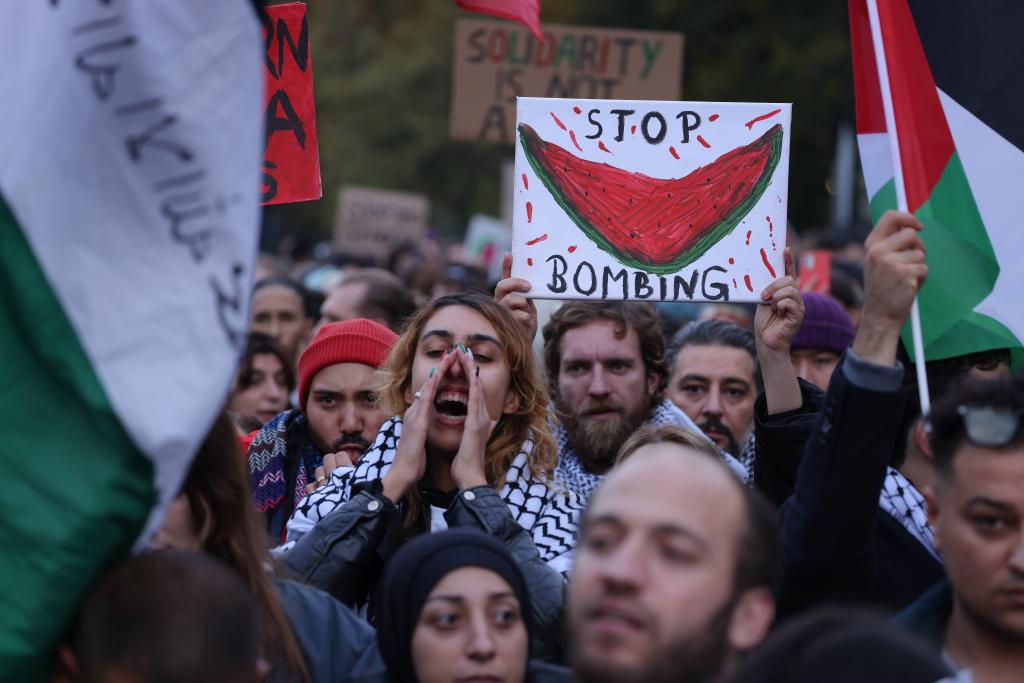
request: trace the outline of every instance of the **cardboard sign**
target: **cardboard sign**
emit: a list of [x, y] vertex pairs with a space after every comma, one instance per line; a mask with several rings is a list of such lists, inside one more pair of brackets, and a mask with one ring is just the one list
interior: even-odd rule
[[262, 202], [267, 205], [319, 199], [322, 195], [314, 103], [311, 51], [305, 3], [289, 3], [266, 7], [262, 18], [264, 38], [264, 70], [266, 81], [265, 124], [265, 148], [263, 162]]
[[339, 249], [349, 254], [383, 260], [393, 247], [404, 241], [421, 239], [425, 234], [429, 218], [430, 208], [429, 200], [423, 195], [354, 186], [346, 186], [339, 191], [337, 216], [334, 231], [334, 242]]
[[782, 273], [785, 242], [791, 104], [624, 101], [520, 98], [518, 109], [515, 206], [513, 216], [513, 275], [532, 281], [532, 295], [539, 298], [659, 300], [664, 301], [759, 301], [760, 291]]
[[523, 26], [498, 21], [461, 18], [456, 23], [450, 134], [455, 139], [513, 144], [515, 137], [515, 98], [526, 96], [567, 98], [646, 99], [678, 100], [681, 95], [683, 56], [683, 35], [679, 33], [624, 30], [549, 24], [543, 26], [545, 41], [539, 41]]

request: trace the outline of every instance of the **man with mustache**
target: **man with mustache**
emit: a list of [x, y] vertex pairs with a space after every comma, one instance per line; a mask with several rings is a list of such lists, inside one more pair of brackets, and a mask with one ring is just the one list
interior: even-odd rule
[[754, 404], [759, 390], [756, 344], [753, 334], [733, 323], [720, 320], [705, 320], [688, 325], [676, 334], [669, 346], [668, 357], [671, 374], [665, 395], [688, 415], [721, 449], [743, 461], [753, 429]]
[[774, 618], [773, 590], [781, 570], [781, 542], [773, 513], [755, 491], [746, 488], [716, 456], [690, 445], [692, 436], [673, 426], [646, 425], [623, 446], [619, 465], [594, 492], [581, 523], [573, 573], [569, 581], [566, 610], [570, 663], [582, 683], [711, 683], [727, 680], [741, 653], [761, 642]]
[[1024, 428], [1024, 373], [992, 380], [969, 379], [936, 403], [929, 419], [935, 471], [933, 482], [924, 492], [936, 547], [941, 551], [949, 578], [921, 597], [900, 616], [899, 620], [933, 641], [953, 669], [963, 670], [955, 680], [996, 681], [1020, 680], [1024, 667]]
[[384, 361], [398, 337], [384, 325], [365, 319], [356, 319], [324, 325], [317, 333], [298, 360], [298, 385], [299, 409], [281, 413], [266, 424], [252, 441], [248, 451], [250, 481], [256, 506], [265, 516], [273, 540], [282, 542], [285, 523], [296, 505], [310, 492], [326, 483], [328, 473], [338, 466], [354, 464], [371, 445], [387, 416], [376, 400], [374, 373]]
[[[649, 304], [630, 302], [570, 301], [554, 313], [543, 329], [545, 365], [552, 390], [554, 406], [563, 425], [554, 433], [559, 445], [559, 463], [555, 474], [584, 501], [614, 464], [616, 455], [627, 438], [646, 422], [677, 425], [698, 432], [697, 424], [670, 402], [662, 399], [668, 372], [661, 324], [655, 311]], [[722, 454], [739, 475], [745, 476], [745, 471], [734, 458]]]

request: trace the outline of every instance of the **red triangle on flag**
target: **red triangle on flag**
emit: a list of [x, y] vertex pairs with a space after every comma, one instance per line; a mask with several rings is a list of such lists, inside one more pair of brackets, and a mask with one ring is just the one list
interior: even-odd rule
[[955, 147], [927, 58], [906, 0], [877, 0], [879, 19], [887, 66], [908, 210], [914, 212], [928, 200], [954, 152]]

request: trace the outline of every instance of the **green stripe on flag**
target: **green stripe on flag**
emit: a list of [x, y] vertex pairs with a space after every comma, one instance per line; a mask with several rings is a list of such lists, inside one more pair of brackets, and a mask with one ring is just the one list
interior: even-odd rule
[[936, 340], [944, 336], [979, 304], [992, 290], [999, 272], [998, 264], [958, 155], [954, 153], [926, 202], [914, 213], [926, 226], [922, 234], [928, 249], [929, 270], [937, 277], [929, 277], [918, 296], [923, 321], [928, 319], [928, 328], [921, 331], [926, 349]]
[[4, 492], [0, 502], [0, 582], [5, 596], [0, 616], [0, 679], [7, 681], [49, 680], [51, 651], [72, 620], [76, 604], [108, 561], [127, 552], [140, 532], [155, 502], [152, 465], [135, 447], [114, 412], [86, 354], [11, 211], [0, 198], [0, 405], [4, 428], [0, 440], [0, 467], [4, 473]]
[[[927, 360], [934, 360], [991, 349], [1020, 347], [1020, 343], [1005, 325], [990, 317], [973, 311], [992, 291], [999, 273], [999, 265], [958, 155], [954, 153], [928, 199], [914, 214], [926, 225], [922, 235], [928, 250], [929, 276], [919, 295], [923, 342]], [[871, 200], [871, 213], [876, 222], [885, 211], [897, 208], [894, 182], [890, 179]], [[909, 322], [903, 329], [903, 339], [909, 353], [914, 356]]]
[[876, 223], [887, 210], [895, 210], [897, 207], [897, 203], [895, 187], [895, 181], [891, 179], [883, 185], [870, 201], [870, 210], [874, 224]]

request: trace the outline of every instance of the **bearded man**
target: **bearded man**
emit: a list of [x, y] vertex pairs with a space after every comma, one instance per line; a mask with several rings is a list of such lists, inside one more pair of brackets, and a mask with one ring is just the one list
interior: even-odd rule
[[[697, 425], [675, 405], [662, 399], [668, 376], [664, 339], [660, 321], [653, 307], [646, 303], [571, 301], [557, 310], [543, 329], [545, 365], [552, 388], [554, 405], [562, 424], [555, 435], [559, 445], [559, 462], [555, 475], [584, 501], [615, 463], [616, 455], [626, 439], [645, 423], [672, 424], [700, 433]], [[723, 452], [722, 457], [739, 476], [746, 478], [746, 470], [732, 457]]]

